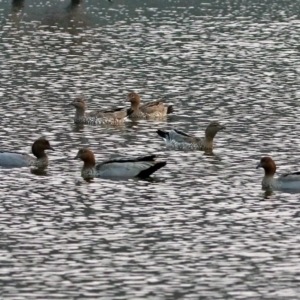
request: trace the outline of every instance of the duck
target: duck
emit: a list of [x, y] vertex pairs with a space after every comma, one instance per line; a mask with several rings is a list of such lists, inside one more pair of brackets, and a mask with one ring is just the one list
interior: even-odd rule
[[140, 96], [136, 93], [132, 92], [127, 95], [128, 102], [132, 103], [131, 104], [131, 108], [129, 117], [130, 119], [161, 118], [165, 117], [169, 114], [174, 112], [173, 106], [171, 105], [164, 105], [164, 103], [160, 101], [155, 101], [146, 103], [140, 106], [141, 100]]
[[86, 111], [87, 106], [85, 100], [82, 98], [76, 98], [69, 104], [76, 108], [74, 120], [75, 124], [98, 125], [121, 125], [124, 123], [124, 119], [130, 114], [131, 110], [125, 110], [122, 108], [111, 109], [105, 110], [100, 110], [88, 113]]
[[156, 156], [152, 155], [136, 157], [123, 157], [105, 161], [100, 163], [96, 163], [94, 154], [91, 149], [85, 148], [81, 148], [74, 159], [81, 159], [84, 163], [81, 171], [81, 175], [83, 178], [90, 179], [95, 177], [108, 178], [145, 178], [149, 177], [153, 173], [166, 165], [166, 161], [155, 161]]
[[276, 172], [276, 165], [274, 161], [271, 157], [265, 156], [267, 157], [262, 157], [259, 163], [256, 168], [257, 169], [259, 168], [263, 168], [265, 173], [263, 178], [262, 181], [262, 188], [268, 190], [293, 189], [297, 189], [300, 190], [300, 172], [289, 173], [285, 174], [282, 175], [277, 178], [273, 178]]
[[14, 168], [15, 167], [36, 167], [40, 168], [48, 166], [48, 157], [44, 150], [50, 150], [54, 151], [54, 148], [50, 145], [49, 141], [44, 138], [36, 139], [32, 145], [32, 153], [35, 157], [30, 156], [29, 154], [10, 151], [0, 151], [0, 167]]
[[213, 141], [216, 134], [221, 130], [227, 128], [216, 121], [212, 121], [207, 127], [205, 131], [205, 138], [199, 138], [181, 131], [174, 129], [169, 131], [157, 130], [157, 134], [162, 137], [166, 144], [167, 148], [175, 150], [202, 150], [204, 151], [213, 150]]

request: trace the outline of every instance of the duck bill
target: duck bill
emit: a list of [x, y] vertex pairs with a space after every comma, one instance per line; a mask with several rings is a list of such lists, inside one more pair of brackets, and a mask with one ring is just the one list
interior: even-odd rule
[[79, 159], [80, 158], [78, 153], [74, 158], [74, 160]]
[[257, 169], [262, 167], [261, 162], [256, 166], [256, 170]]
[[47, 149], [54, 151], [56, 150], [52, 147], [50, 147]]

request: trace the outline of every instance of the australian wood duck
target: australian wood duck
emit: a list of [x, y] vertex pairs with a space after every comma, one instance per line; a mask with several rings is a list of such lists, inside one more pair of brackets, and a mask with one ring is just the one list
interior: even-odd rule
[[48, 157], [44, 150], [54, 150], [50, 145], [49, 141], [44, 138], [39, 138], [33, 143], [32, 148], [32, 152], [35, 158], [25, 153], [21, 153], [12, 151], [0, 151], [0, 167], [23, 167], [27, 166], [38, 167], [46, 167], [48, 164]]
[[162, 137], [165, 142], [167, 147], [171, 149], [178, 150], [201, 150], [205, 151], [213, 149], [213, 142], [214, 138], [218, 131], [225, 129], [225, 126], [221, 125], [219, 122], [213, 121], [208, 126], [205, 131], [205, 138], [199, 138], [189, 134], [173, 129], [169, 131], [157, 130], [157, 134]]
[[272, 158], [270, 157], [265, 157], [261, 158], [260, 162], [257, 166], [256, 169], [261, 168], [263, 168], [265, 173], [263, 178], [262, 181], [262, 188], [265, 189], [269, 190], [292, 189], [296, 189], [300, 190], [300, 172], [289, 173], [282, 175], [277, 178], [274, 178], [274, 177], [276, 170], [276, 165]]
[[86, 104], [83, 98], [76, 98], [69, 104], [76, 108], [75, 116], [74, 119], [74, 123], [78, 124], [97, 125], [119, 125], [123, 124], [124, 120], [128, 114], [132, 110], [125, 110], [122, 108], [111, 109], [105, 110], [99, 110], [92, 112], [86, 113]]
[[132, 92], [127, 95], [127, 98], [130, 103], [131, 101], [131, 112], [129, 118], [132, 119], [154, 118], [159, 118], [166, 117], [168, 113], [169, 114], [173, 112], [173, 106], [171, 105], [165, 105], [163, 102], [159, 101], [149, 102], [142, 105], [140, 105], [141, 101], [140, 96], [136, 93]]
[[82, 177], [87, 178], [101, 177], [104, 178], [132, 178], [136, 177], [143, 178], [149, 177], [153, 173], [166, 165], [166, 161], [155, 161], [156, 156], [154, 155], [145, 156], [137, 157], [127, 157], [114, 159], [102, 162], [103, 163], [96, 163], [94, 155], [92, 151], [87, 148], [81, 148], [74, 159], [81, 159], [84, 163], [81, 172]]

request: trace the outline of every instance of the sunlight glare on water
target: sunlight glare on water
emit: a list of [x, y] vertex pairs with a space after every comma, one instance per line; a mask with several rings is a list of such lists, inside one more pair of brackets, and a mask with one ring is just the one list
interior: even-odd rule
[[[299, 299], [298, 256], [299, 194], [283, 192], [264, 193], [261, 189], [262, 170], [254, 169], [262, 156], [269, 155], [276, 161], [279, 173], [298, 171], [299, 161], [299, 54], [299, 26], [297, 1], [199, 1], [119, 0], [109, 1], [87, 0], [80, 5], [70, 5], [70, 1], [48, 1], [26, 0], [14, 5], [9, 0], [0, 2], [0, 44], [1, 148], [29, 153], [32, 141], [44, 135], [57, 151], [49, 153], [50, 165], [44, 173], [31, 172], [27, 169], [1, 169], [1, 245], [2, 267], [0, 273], [1, 296], [6, 299], [264, 299]], [[121, 127], [78, 126], [73, 125], [74, 109], [69, 104], [76, 96], [84, 96], [89, 110], [115, 106], [129, 106], [125, 96], [132, 91], [138, 92], [144, 102], [161, 99], [174, 106], [174, 114], [162, 121], [128, 121]], [[120, 181], [97, 179], [87, 182], [79, 176], [82, 163], [73, 159], [80, 147], [91, 147], [99, 161], [124, 155], [157, 154], [159, 159], [168, 161], [167, 166], [156, 172], [152, 179]], [[206, 126], [213, 120], [218, 120], [228, 128], [216, 135], [214, 155], [206, 155], [201, 152], [168, 151], [155, 130], [176, 128], [202, 137]]]

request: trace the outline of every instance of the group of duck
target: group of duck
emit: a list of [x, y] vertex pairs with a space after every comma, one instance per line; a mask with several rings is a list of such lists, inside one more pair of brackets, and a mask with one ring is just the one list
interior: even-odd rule
[[[93, 111], [93, 112], [86, 113], [87, 105], [83, 98], [76, 98], [70, 103], [76, 110], [74, 120], [74, 124], [99, 125], [122, 125], [126, 119], [132, 120], [149, 119], [162, 119], [174, 112], [173, 106], [164, 104], [163, 101], [158, 101], [148, 102], [142, 105], [140, 96], [136, 93], [132, 92], [127, 95], [127, 99], [131, 104], [130, 108], [126, 109], [122, 108], [116, 108]], [[88, 179], [96, 177], [109, 178], [115, 177], [130, 178], [144, 178], [149, 176], [159, 169], [166, 165], [166, 161], [157, 161], [155, 155], [151, 155], [136, 157], [123, 157], [102, 162], [103, 163], [96, 163], [94, 154], [89, 148], [81, 148], [78, 152], [75, 158], [83, 161], [83, 166], [81, 172], [83, 178]], [[167, 148], [175, 150], [191, 150], [212, 151], [214, 138], [219, 131], [226, 128], [218, 122], [213, 121], [206, 127], [204, 138], [199, 138], [193, 135], [174, 129], [169, 131], [157, 130], [157, 134], [165, 141]], [[46, 138], [39, 138], [32, 144], [32, 153], [36, 158], [26, 154], [16, 152], [4, 151], [0, 151], [0, 166], [5, 167], [22, 167], [27, 166], [41, 168], [47, 167], [48, 163], [48, 157], [44, 150], [54, 150]], [[283, 175], [276, 179], [274, 177], [276, 170], [276, 166], [271, 157], [263, 157], [257, 167], [262, 167], [266, 171], [262, 181], [262, 187], [266, 189], [278, 189], [288, 187], [300, 186], [300, 172]]]

